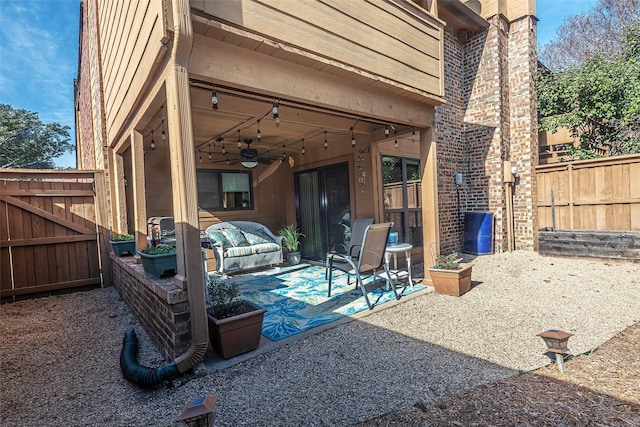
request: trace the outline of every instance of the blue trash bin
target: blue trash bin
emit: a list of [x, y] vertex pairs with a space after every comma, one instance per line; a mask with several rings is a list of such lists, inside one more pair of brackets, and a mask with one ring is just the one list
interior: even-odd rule
[[493, 254], [493, 212], [471, 212], [465, 212], [464, 231], [463, 252], [470, 254], [480, 255]]

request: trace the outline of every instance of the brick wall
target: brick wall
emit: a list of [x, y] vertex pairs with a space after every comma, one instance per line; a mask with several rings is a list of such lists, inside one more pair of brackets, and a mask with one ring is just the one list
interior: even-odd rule
[[[506, 198], [503, 169], [504, 161], [511, 160], [520, 172], [515, 187], [514, 206], [516, 249], [534, 249], [535, 211], [533, 207], [535, 196], [534, 172], [537, 149], [537, 134], [533, 75], [537, 61], [535, 25], [534, 18], [525, 17], [513, 23], [508, 22], [501, 14], [489, 19], [490, 27], [479, 33], [466, 31], [456, 32], [448, 29], [444, 37], [445, 104], [436, 108], [436, 136], [438, 163], [438, 189], [439, 195], [441, 252], [445, 253], [454, 249], [461, 250], [464, 230], [459, 224], [465, 211], [489, 211], [494, 213], [494, 249], [500, 253], [507, 248]], [[463, 172], [463, 186], [456, 188], [453, 175], [456, 171]], [[460, 193], [460, 209], [457, 201]]]
[[537, 184], [535, 178], [535, 167], [538, 163], [538, 137], [536, 99], [530, 95], [535, 93], [534, 82], [534, 75], [537, 65], [536, 38], [536, 23], [533, 17], [525, 17], [511, 23], [509, 45], [509, 72], [511, 133], [510, 138], [511, 145], [510, 156], [513, 165], [519, 169], [516, 183], [514, 187], [514, 228], [516, 249], [534, 250], [538, 246], [536, 241], [538, 225], [536, 204], [537, 196]]
[[84, 170], [91, 169], [95, 169], [95, 156], [93, 142], [94, 127], [91, 119], [92, 115], [89, 70], [90, 65], [88, 44], [90, 29], [87, 22], [87, 12], [85, 3], [81, 3], [82, 13], [82, 28], [83, 28], [81, 45], [82, 49], [80, 53], [80, 74], [78, 77], [78, 103], [77, 112], [78, 134], [76, 138], [79, 146], [78, 152], [81, 154], [77, 167]]
[[191, 341], [190, 314], [187, 293], [176, 286], [171, 278], [156, 281], [145, 275], [142, 264], [136, 264], [133, 257], [118, 258], [111, 252], [110, 259], [112, 281], [122, 298], [131, 309], [143, 327], [157, 347], [167, 360], [172, 360], [187, 351]]

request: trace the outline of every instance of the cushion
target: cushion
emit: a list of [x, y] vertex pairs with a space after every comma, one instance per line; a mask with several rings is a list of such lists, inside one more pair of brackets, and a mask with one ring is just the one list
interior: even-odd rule
[[280, 246], [274, 243], [264, 243], [250, 246], [238, 247], [229, 247], [224, 250], [224, 257], [240, 257], [244, 256], [264, 253], [268, 253], [278, 251], [281, 249]]
[[235, 247], [239, 247], [250, 246], [249, 242], [247, 240], [242, 232], [238, 229], [223, 229], [222, 231], [227, 239], [231, 244], [231, 246]]
[[268, 240], [256, 234], [251, 233], [249, 232], [243, 231], [243, 233], [247, 241], [250, 245], [255, 245], [259, 244], [270, 243]]
[[222, 232], [222, 230], [209, 230], [208, 233], [208, 237], [212, 240], [214, 244], [222, 247], [226, 249], [227, 248], [233, 246], [225, 236]]
[[243, 247], [230, 247], [225, 249], [224, 252], [224, 256], [229, 258], [234, 257], [240, 257], [254, 254], [254, 251], [252, 246], [245, 246]]
[[279, 245], [275, 243], [261, 243], [263, 244], [259, 244], [251, 246], [251, 247], [256, 254], [273, 252], [278, 251], [281, 249]]

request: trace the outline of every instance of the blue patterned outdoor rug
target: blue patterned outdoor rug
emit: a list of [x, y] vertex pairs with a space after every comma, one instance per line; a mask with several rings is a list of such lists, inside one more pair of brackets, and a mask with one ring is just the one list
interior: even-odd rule
[[[262, 334], [272, 340], [279, 340], [320, 325], [325, 324], [364, 310], [369, 310], [360, 289], [355, 288], [355, 278], [351, 277], [351, 284], [347, 287], [347, 275], [341, 272], [334, 272], [332, 284], [332, 298], [327, 297], [327, 281], [324, 267], [301, 264], [293, 267], [285, 267], [278, 270], [270, 269], [232, 277], [228, 279], [238, 284], [243, 298], [247, 299], [267, 309], [264, 319]], [[393, 292], [385, 290], [385, 282], [379, 278], [373, 285], [370, 278], [366, 281], [370, 302], [376, 306], [395, 299]], [[397, 286], [398, 294], [405, 295], [426, 288], [422, 284], [412, 287]]]

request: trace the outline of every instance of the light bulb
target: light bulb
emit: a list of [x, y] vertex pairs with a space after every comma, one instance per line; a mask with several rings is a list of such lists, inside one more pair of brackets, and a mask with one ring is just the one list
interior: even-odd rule
[[273, 104], [272, 113], [275, 115], [279, 114], [278, 113], [278, 105], [277, 101], [274, 101]]
[[390, 132], [390, 131], [388, 124], [385, 128], [385, 132], [384, 130], [385, 136], [388, 136]]
[[277, 127], [280, 123], [280, 119], [278, 114], [274, 114], [274, 119]]
[[154, 149], [155, 149], [156, 146], [153, 135], [153, 129], [151, 132], [151, 148]]
[[396, 148], [398, 148], [398, 143], [397, 138], [394, 143], [394, 148], [398, 149]]
[[412, 129], [412, 137], [411, 135], [412, 141], [415, 141], [416, 136], [415, 131], [415, 129]]
[[202, 156], [200, 153], [199, 158], [199, 162], [202, 163], [203, 159], [202, 160]]
[[324, 134], [324, 148], [327, 149], [328, 147], [327, 136], [327, 132], [325, 129]]

